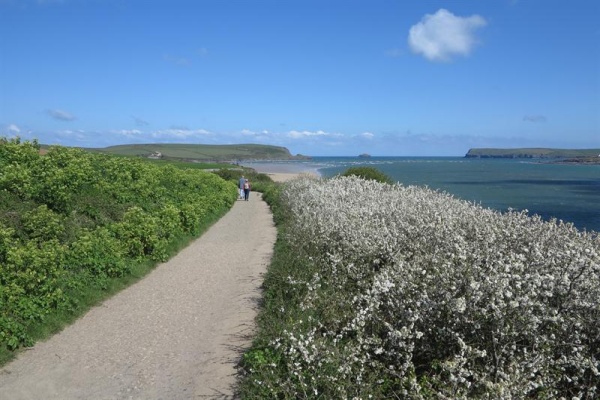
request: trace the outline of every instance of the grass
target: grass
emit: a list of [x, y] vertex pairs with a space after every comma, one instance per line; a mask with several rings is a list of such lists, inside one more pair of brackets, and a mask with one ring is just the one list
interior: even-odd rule
[[[279, 364], [279, 360], [275, 360], [276, 355], [271, 351], [271, 339], [278, 336], [289, 325], [291, 321], [282, 319], [280, 310], [285, 309], [289, 318], [301, 318], [305, 313], [299, 309], [289, 310], [300, 302], [289, 297], [291, 292], [288, 277], [297, 275], [299, 271], [305, 271], [307, 279], [312, 272], [310, 266], [306, 264], [306, 260], [300, 257], [292, 251], [286, 235], [286, 224], [288, 219], [287, 208], [281, 206], [279, 195], [281, 183], [272, 183], [263, 188], [263, 199], [269, 204], [278, 232], [273, 255], [263, 283], [263, 294], [261, 306], [257, 320], [258, 329], [251, 348], [244, 354], [241, 363], [245, 370], [262, 370], [272, 363]], [[247, 380], [242, 379], [238, 388], [241, 398], [271, 398], [271, 393], [266, 391], [259, 393], [256, 386]], [[299, 292], [297, 297], [302, 297]]]

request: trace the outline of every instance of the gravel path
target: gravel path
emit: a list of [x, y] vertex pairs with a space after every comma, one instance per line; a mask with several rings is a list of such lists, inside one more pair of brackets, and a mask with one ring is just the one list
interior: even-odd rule
[[276, 234], [269, 208], [257, 192], [253, 192], [249, 201], [238, 201], [229, 212], [201, 237], [169, 261], [160, 265], [142, 280], [91, 310], [84, 316], [62, 332], [24, 352], [14, 361], [0, 370], [0, 400], [41, 399], [232, 399], [237, 364], [241, 350], [250, 345], [263, 275], [271, 256]]

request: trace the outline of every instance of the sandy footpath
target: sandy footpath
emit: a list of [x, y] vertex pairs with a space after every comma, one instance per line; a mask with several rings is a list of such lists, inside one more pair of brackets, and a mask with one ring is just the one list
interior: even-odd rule
[[[0, 369], [0, 400], [40, 399], [232, 399], [237, 364], [242, 350], [248, 347], [251, 341], [262, 279], [271, 256], [276, 233], [269, 208], [258, 193], [252, 191], [250, 201], [237, 201], [229, 212], [202, 236], [170, 260], [160, 265], [142, 280], [91, 310], [87, 314], [60, 333], [24, 352], [14, 361]], [[292, 176], [274, 177], [281, 180]]]

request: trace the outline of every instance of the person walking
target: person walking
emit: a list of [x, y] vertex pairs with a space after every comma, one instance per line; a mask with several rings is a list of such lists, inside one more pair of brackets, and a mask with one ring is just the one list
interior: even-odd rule
[[248, 179], [245, 179], [244, 186], [243, 184], [244, 196], [244, 200], [248, 202], [249, 198], [251, 187], [250, 183]]
[[238, 182], [239, 194], [239, 199], [243, 199], [245, 198], [245, 194], [244, 185], [247, 180], [248, 179], [245, 179], [244, 175], [242, 175]]

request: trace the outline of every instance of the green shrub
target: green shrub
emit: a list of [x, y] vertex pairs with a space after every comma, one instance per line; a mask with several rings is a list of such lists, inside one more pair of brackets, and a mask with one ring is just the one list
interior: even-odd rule
[[373, 167], [362, 166], [358, 167], [353, 167], [349, 168], [342, 173], [342, 176], [356, 176], [368, 180], [373, 180], [382, 183], [393, 183], [390, 177], [389, 177], [379, 170]]
[[129, 270], [128, 264], [125, 257], [125, 248], [122, 242], [106, 228], [101, 227], [93, 231], [82, 234], [71, 246], [67, 261], [67, 265], [69, 270], [75, 273], [84, 272], [100, 278], [111, 277], [119, 277], [125, 275]]
[[242, 175], [246, 175], [246, 171], [241, 169], [222, 168], [214, 171], [214, 174], [217, 175], [223, 179], [228, 181], [237, 182], [241, 176]]
[[224, 168], [214, 171], [214, 175], [215, 174], [228, 181], [233, 182], [237, 184], [239, 180], [242, 175], [250, 181], [252, 185], [253, 189], [259, 183], [273, 183], [273, 181], [269, 175], [264, 173], [257, 173], [253, 168], [234, 169]]
[[43, 241], [47, 241], [53, 239], [57, 239], [64, 233], [64, 217], [61, 215], [54, 212], [44, 204], [31, 211], [24, 213], [22, 220], [23, 220], [23, 228], [30, 240]]

